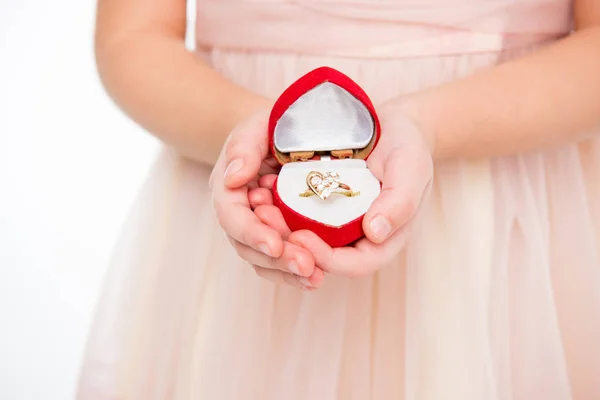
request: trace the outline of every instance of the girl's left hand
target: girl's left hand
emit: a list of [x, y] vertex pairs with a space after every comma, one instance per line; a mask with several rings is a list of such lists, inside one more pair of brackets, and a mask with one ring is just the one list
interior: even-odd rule
[[[411, 223], [428, 193], [433, 180], [432, 142], [413, 121], [396, 112], [387, 121], [382, 117], [383, 134], [376, 148], [368, 160], [368, 167], [382, 183], [382, 191], [364, 217], [363, 228], [366, 238], [362, 239], [352, 246], [339, 248], [332, 248], [311, 231], [304, 230], [291, 233], [287, 241], [297, 244], [310, 251], [315, 260], [315, 264], [326, 272], [355, 278], [368, 275], [388, 265], [402, 250], [405, 242], [410, 233]], [[274, 181], [267, 178], [265, 182]]]

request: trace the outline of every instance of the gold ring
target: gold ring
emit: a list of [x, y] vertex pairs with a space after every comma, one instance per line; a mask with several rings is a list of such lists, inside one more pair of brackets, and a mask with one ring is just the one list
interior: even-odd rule
[[306, 182], [308, 189], [299, 195], [302, 197], [308, 197], [316, 195], [323, 200], [327, 199], [330, 195], [335, 194], [351, 197], [358, 196], [361, 192], [355, 192], [346, 184], [342, 183], [338, 173], [329, 171], [324, 173], [316, 171], [312, 171], [307, 175]]

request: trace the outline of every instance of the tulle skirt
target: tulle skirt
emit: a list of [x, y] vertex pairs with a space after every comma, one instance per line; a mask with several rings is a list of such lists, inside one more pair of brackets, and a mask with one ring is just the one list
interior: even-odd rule
[[[209, 168], [183, 159], [167, 148], [160, 156], [126, 224], [110, 268], [82, 370], [79, 399], [330, 400], [449, 400], [600, 400], [600, 220], [600, 140], [535, 154], [469, 161], [460, 160], [438, 165], [432, 195], [425, 205], [412, 239], [395, 263], [365, 279], [354, 281], [328, 275], [321, 290], [307, 293], [261, 280], [231, 249], [213, 214], [208, 185]], [[364, 60], [215, 50], [205, 55], [219, 71], [245, 87], [274, 98], [299, 76], [320, 65], [336, 67], [360, 83], [377, 105], [393, 97], [463, 76], [519, 54], [484, 54], [388, 60]]]

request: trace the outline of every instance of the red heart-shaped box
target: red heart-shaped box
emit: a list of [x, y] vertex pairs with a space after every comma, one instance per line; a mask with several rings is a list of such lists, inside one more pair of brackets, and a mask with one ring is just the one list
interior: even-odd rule
[[[376, 146], [380, 136], [380, 124], [371, 100], [357, 84], [341, 72], [328, 67], [320, 67], [303, 76], [285, 90], [276, 102], [270, 115], [269, 126], [270, 150], [282, 167], [273, 187], [273, 202], [281, 211], [285, 220], [292, 231], [307, 229], [314, 232], [332, 247], [341, 247], [352, 243], [364, 236], [362, 222], [364, 215], [381, 190], [381, 184], [368, 169], [366, 160]], [[306, 178], [311, 171], [339, 173], [340, 181], [361, 194], [351, 197], [334, 194], [323, 200], [317, 196], [304, 197], [300, 195], [308, 189]]]

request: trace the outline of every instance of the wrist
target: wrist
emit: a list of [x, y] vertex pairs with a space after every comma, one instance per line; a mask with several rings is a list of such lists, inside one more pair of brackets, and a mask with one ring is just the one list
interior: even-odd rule
[[385, 103], [380, 107], [378, 112], [382, 119], [387, 120], [392, 119], [405, 118], [418, 129], [434, 161], [441, 158], [438, 140], [437, 128], [432, 117], [433, 114], [427, 110], [426, 104], [416, 96], [407, 96], [394, 99]]
[[239, 98], [235, 105], [235, 109], [232, 115], [233, 120], [231, 125], [236, 126], [250, 118], [256, 114], [261, 113], [266, 113], [270, 111], [274, 103], [274, 101], [262, 96], [257, 95], [253, 93], [248, 93], [248, 95]]

